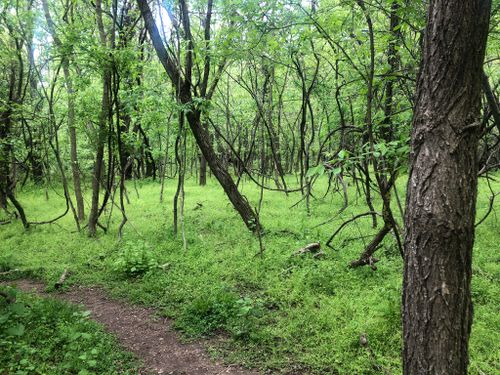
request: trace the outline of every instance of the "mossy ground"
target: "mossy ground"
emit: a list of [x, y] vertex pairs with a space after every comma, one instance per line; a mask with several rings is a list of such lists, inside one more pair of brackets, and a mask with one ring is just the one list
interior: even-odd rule
[[[110, 219], [110, 232], [95, 239], [88, 238], [85, 232], [77, 233], [70, 214], [53, 225], [37, 226], [25, 232], [19, 223], [0, 227], [0, 256], [8, 266], [24, 269], [44, 269], [38, 273], [48, 281], [54, 282], [65, 267], [72, 271], [71, 283], [103, 285], [116, 295], [138, 303], [154, 306], [168, 316], [175, 318], [177, 327], [189, 338], [223, 332], [224, 339], [214, 345], [214, 352], [221, 353], [229, 360], [270, 370], [274, 373], [295, 371], [302, 374], [401, 374], [401, 331], [400, 313], [402, 261], [393, 239], [389, 236], [377, 254], [380, 259], [377, 272], [368, 268], [348, 269], [348, 263], [359, 255], [373, 230], [368, 216], [345, 228], [334, 242], [334, 251], [325, 247], [326, 257], [322, 259], [291, 255], [299, 248], [315, 240], [324, 243], [341, 222], [366, 209], [362, 198], [356, 198], [354, 188], [350, 187], [350, 206], [328, 225], [316, 226], [336, 215], [343, 204], [339, 193], [324, 194], [326, 183], [322, 180], [315, 189], [316, 199], [311, 199], [311, 214], [307, 216], [304, 201], [291, 208], [301, 198], [298, 193], [288, 195], [265, 191], [260, 217], [265, 228], [263, 257], [258, 256], [259, 240], [247, 231], [214, 179], [200, 188], [193, 177], [186, 182], [185, 224], [188, 249], [184, 252], [181, 238], [174, 238], [172, 231], [172, 198], [176, 183], [167, 180], [163, 204], [159, 200], [159, 183], [150, 181], [137, 182], [137, 195], [132, 183], [128, 187], [130, 202], [127, 206], [128, 223], [121, 241], [116, 236], [121, 217], [115, 206]], [[499, 275], [500, 218], [493, 214], [477, 229], [473, 271], [474, 322], [471, 343], [471, 374], [492, 374], [499, 371]], [[62, 212], [65, 206], [60, 190], [49, 188], [47, 201], [44, 189], [29, 187], [18, 194], [30, 221], [48, 219]], [[127, 263], [145, 254], [152, 262], [140, 276], [127, 277]], [[478, 217], [482, 217], [488, 207], [488, 189], [481, 183], [478, 205]], [[244, 181], [242, 192], [256, 206], [260, 190]], [[367, 334], [371, 351], [358, 344], [361, 333]], [[400, 195], [404, 197], [404, 182], [401, 178]], [[108, 210], [100, 221], [107, 223], [109, 215]], [[500, 189], [497, 181], [493, 188]]]

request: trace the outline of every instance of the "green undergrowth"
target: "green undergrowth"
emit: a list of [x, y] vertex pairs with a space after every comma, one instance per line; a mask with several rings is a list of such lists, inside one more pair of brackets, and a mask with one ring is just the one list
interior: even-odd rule
[[7, 303], [5, 298], [0, 298], [0, 374], [22, 375], [27, 374], [80, 374], [137, 374], [137, 362], [132, 356], [119, 348], [114, 337], [108, 334], [96, 323], [89, 319], [89, 312], [53, 299], [44, 299], [20, 292], [12, 288], [0, 287], [11, 299], [15, 298], [15, 302]]
[[[347, 265], [357, 257], [376, 230], [371, 228], [371, 217], [366, 217], [346, 227], [332, 243], [334, 250], [323, 246], [325, 257], [316, 259], [309, 254], [294, 256], [295, 251], [309, 243], [319, 241], [323, 244], [342, 222], [366, 210], [363, 200], [357, 197], [353, 186], [349, 187], [349, 208], [338, 214], [343, 205], [341, 194], [331, 192], [325, 195], [326, 181], [321, 181], [316, 186], [309, 216], [297, 193], [287, 195], [265, 191], [260, 215], [264, 226], [264, 257], [259, 257], [259, 240], [248, 232], [214, 180], [204, 187], [198, 187], [194, 178], [187, 181], [185, 216], [187, 251], [183, 250], [182, 238], [172, 234], [172, 198], [176, 185], [176, 181], [166, 181], [165, 202], [159, 202], [159, 183], [150, 181], [138, 182], [137, 193], [131, 183], [127, 188], [131, 203], [127, 207], [128, 222], [121, 240], [116, 236], [121, 217], [116, 209], [104, 213], [101, 222], [110, 224], [110, 232], [93, 240], [77, 232], [69, 214], [56, 225], [34, 227], [25, 233], [19, 223], [0, 227], [0, 250], [6, 267], [32, 270], [46, 281], [55, 282], [65, 267], [73, 272], [67, 283], [101, 284], [117, 297], [155, 307], [164, 315], [175, 318], [175, 326], [183, 332], [186, 339], [213, 336], [212, 350], [230, 362], [267, 369], [272, 373], [323, 374], [401, 374], [401, 331], [400, 313], [402, 262], [393, 237], [387, 237], [377, 255], [380, 260], [376, 272], [367, 267], [351, 269]], [[494, 211], [477, 230], [473, 272], [474, 323], [471, 344], [471, 374], [489, 374], [499, 371], [499, 340], [499, 263], [500, 223]], [[31, 221], [52, 218], [64, 210], [64, 203], [59, 195], [49, 189], [49, 201], [41, 190], [30, 186], [18, 195]], [[478, 206], [478, 218], [487, 211], [489, 194], [485, 185], [481, 185]], [[260, 190], [244, 181], [242, 192], [256, 207]], [[368, 337], [369, 349], [359, 344], [361, 333]], [[398, 193], [404, 202], [404, 182], [402, 178]], [[500, 191], [500, 183], [494, 182], [493, 187]], [[394, 200], [395, 213], [400, 212]], [[332, 218], [326, 225], [318, 225]]]

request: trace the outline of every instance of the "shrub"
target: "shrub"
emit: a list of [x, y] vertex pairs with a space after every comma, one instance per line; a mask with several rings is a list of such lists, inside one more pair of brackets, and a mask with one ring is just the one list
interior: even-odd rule
[[194, 299], [182, 309], [180, 317], [176, 321], [176, 327], [188, 334], [195, 337], [198, 336], [208, 335], [219, 330], [224, 330], [232, 334], [233, 337], [239, 339], [248, 339], [255, 326], [256, 318], [261, 315], [261, 306], [252, 299], [247, 297], [241, 298], [235, 293], [225, 290], [216, 290]]
[[132, 242], [126, 242], [121, 245], [120, 251], [112, 266], [113, 271], [124, 275], [128, 277], [139, 277], [152, 270], [158, 269], [158, 262], [152, 251], [144, 242], [138, 241], [134, 241]]

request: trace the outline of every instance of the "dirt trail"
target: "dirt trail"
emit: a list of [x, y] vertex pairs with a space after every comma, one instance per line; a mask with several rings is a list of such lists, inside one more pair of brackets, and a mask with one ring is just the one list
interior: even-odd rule
[[237, 366], [225, 365], [213, 361], [200, 343], [181, 344], [179, 336], [172, 327], [172, 320], [154, 317], [154, 310], [111, 299], [106, 294], [101, 288], [74, 287], [67, 291], [60, 293], [48, 295], [44, 292], [44, 284], [30, 280], [18, 280], [10, 282], [2, 282], [1, 284], [15, 285], [20, 289], [27, 292], [33, 291], [45, 297], [54, 297], [75, 304], [81, 304], [90, 311], [92, 319], [104, 325], [108, 331], [116, 336], [123, 347], [144, 361], [144, 367], [140, 373], [144, 374], [199, 375], [258, 375], [258, 372], [243, 369]]

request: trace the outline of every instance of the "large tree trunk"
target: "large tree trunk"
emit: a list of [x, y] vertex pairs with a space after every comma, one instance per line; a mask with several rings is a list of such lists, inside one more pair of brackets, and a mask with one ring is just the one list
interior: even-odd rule
[[417, 85], [417, 94], [411, 143], [410, 169], [407, 194], [404, 282], [403, 287], [403, 320], [404, 342], [403, 360], [404, 374], [467, 374], [468, 344], [472, 320], [472, 308], [470, 290], [472, 251], [474, 240], [475, 207], [477, 187], [477, 163], [476, 152], [480, 133], [479, 122], [482, 66], [488, 29], [491, 0], [456, 0], [442, 1], [430, 0], [423, 51], [423, 59]]

